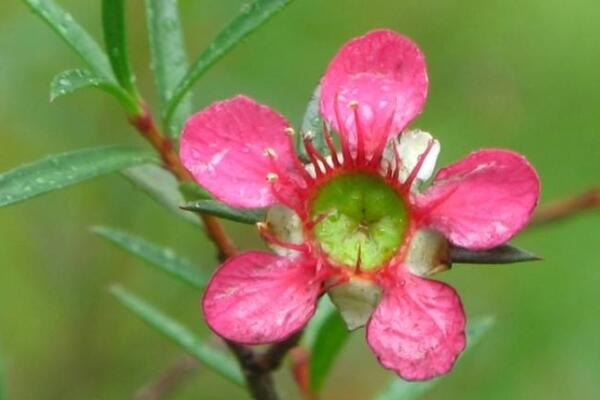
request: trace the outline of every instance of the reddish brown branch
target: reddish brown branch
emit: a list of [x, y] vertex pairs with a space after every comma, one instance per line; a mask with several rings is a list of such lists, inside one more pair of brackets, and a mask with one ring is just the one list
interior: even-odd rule
[[583, 211], [600, 207], [600, 187], [594, 187], [578, 195], [557, 200], [548, 204], [538, 208], [534, 214], [530, 222], [530, 226], [537, 226], [551, 222], [553, 222]]
[[[179, 181], [189, 181], [193, 180], [192, 176], [182, 164], [178, 154], [174, 149], [171, 139], [161, 133], [152, 116], [149, 112], [144, 111], [144, 113], [130, 118], [132, 124], [148, 141], [158, 152], [163, 160], [164, 166], [175, 175]], [[227, 234], [219, 220], [215, 217], [208, 215], [200, 215], [209, 237], [215, 244], [219, 252], [219, 259], [222, 261], [236, 254], [236, 249], [232, 241]]]
[[177, 360], [163, 373], [155, 380], [138, 390], [134, 396], [133, 400], [157, 400], [173, 392], [178, 385], [185, 379], [189, 377], [194, 370], [200, 365], [193, 357], [187, 355]]

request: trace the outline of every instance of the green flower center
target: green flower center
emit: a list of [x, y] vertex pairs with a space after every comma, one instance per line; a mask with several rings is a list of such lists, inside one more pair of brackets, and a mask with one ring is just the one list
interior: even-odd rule
[[313, 219], [325, 216], [313, 229], [314, 236], [332, 261], [352, 269], [356, 268], [360, 258], [360, 268], [364, 271], [375, 271], [393, 257], [401, 245], [408, 225], [408, 218], [404, 201], [394, 189], [379, 176], [363, 173], [348, 173], [333, 178], [321, 186], [312, 202], [310, 212]]

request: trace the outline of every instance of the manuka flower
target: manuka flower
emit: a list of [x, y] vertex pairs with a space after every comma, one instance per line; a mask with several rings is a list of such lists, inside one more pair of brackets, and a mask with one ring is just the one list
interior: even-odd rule
[[[472, 249], [487, 249], [503, 244], [525, 226], [538, 199], [539, 180], [535, 171], [522, 155], [499, 149], [482, 149], [439, 171], [426, 191], [420, 185], [432, 175], [440, 144], [423, 131], [408, 131], [399, 135], [423, 107], [429, 84], [423, 55], [412, 41], [390, 30], [377, 30], [348, 42], [333, 59], [321, 81], [320, 110], [326, 125], [323, 134], [331, 154], [322, 156], [313, 146], [310, 133], [304, 133], [304, 146], [311, 162], [305, 166], [294, 153], [293, 130], [280, 114], [242, 95], [212, 105], [188, 119], [181, 138], [181, 159], [197, 181], [223, 203], [240, 208], [270, 207], [265, 221], [257, 226], [276, 253], [250, 251], [227, 260], [213, 275], [201, 303], [208, 325], [220, 336], [244, 344], [260, 344], [281, 341], [303, 328], [313, 314], [320, 296], [328, 292], [351, 330], [366, 324], [366, 339], [382, 365], [409, 380], [424, 380], [448, 372], [465, 346], [465, 317], [460, 299], [449, 285], [425, 277], [448, 268], [448, 243]], [[340, 145], [338, 150], [330, 130], [337, 133]]]

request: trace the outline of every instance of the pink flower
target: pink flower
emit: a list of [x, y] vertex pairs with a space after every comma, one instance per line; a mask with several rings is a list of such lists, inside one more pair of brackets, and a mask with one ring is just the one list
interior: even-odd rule
[[347, 42], [332, 60], [321, 82], [320, 110], [326, 125], [339, 135], [340, 151], [328, 129], [323, 130], [331, 155], [323, 156], [312, 146], [310, 134], [306, 134], [303, 141], [311, 162], [305, 166], [295, 154], [291, 127], [277, 112], [242, 95], [214, 104], [188, 119], [181, 138], [181, 159], [198, 182], [226, 205], [243, 208], [270, 207], [266, 221], [258, 227], [277, 254], [252, 250], [228, 260], [215, 273], [201, 301], [208, 325], [220, 336], [249, 345], [282, 341], [303, 328], [312, 316], [321, 295], [328, 293], [351, 329], [366, 325], [366, 339], [382, 365], [409, 380], [429, 379], [449, 371], [465, 345], [465, 317], [459, 296], [449, 285], [425, 277], [448, 268], [448, 243], [472, 249], [487, 249], [503, 244], [526, 225], [540, 193], [537, 173], [522, 155], [502, 149], [482, 149], [439, 171], [428, 188], [421, 192], [422, 183], [432, 175], [440, 144], [427, 133], [418, 130], [401, 133], [423, 107], [427, 93], [428, 81], [424, 58], [418, 47], [405, 37], [388, 30], [377, 30]]

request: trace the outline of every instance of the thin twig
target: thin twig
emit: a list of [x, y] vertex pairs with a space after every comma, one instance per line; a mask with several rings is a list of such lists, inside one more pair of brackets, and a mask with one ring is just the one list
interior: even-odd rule
[[538, 226], [559, 220], [572, 215], [583, 211], [600, 207], [600, 187], [594, 187], [578, 195], [560, 199], [538, 208], [531, 220], [529, 226]]
[[192, 356], [186, 355], [177, 360], [163, 373], [154, 380], [137, 391], [133, 398], [135, 400], [157, 400], [173, 392], [178, 385], [191, 375], [191, 373], [199, 367], [199, 362], [194, 358]]
[[[225, 342], [239, 361], [245, 376], [249, 391], [256, 400], [278, 400], [271, 372], [279, 366], [287, 351], [296, 345], [300, 337], [300, 333], [281, 343], [272, 346], [263, 354], [259, 356], [249, 347], [230, 341]], [[170, 139], [161, 133], [151, 114], [143, 107], [143, 112], [130, 118], [132, 124], [150, 143], [159, 153], [166, 168], [180, 181], [190, 181], [194, 179], [183, 165]], [[219, 259], [223, 261], [237, 253], [236, 248], [216, 217], [201, 214], [200, 216], [210, 239], [214, 242], [219, 252]], [[188, 368], [182, 368], [176, 366], [169, 369], [148, 387], [164, 387], [164, 381], [168, 383], [169, 388], [172, 388], [187, 375]], [[159, 395], [158, 400], [161, 390], [153, 392]], [[192, 365], [188, 369], [194, 369]]]

